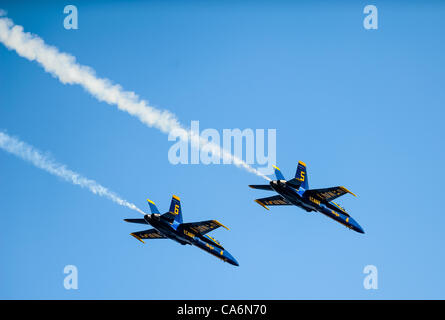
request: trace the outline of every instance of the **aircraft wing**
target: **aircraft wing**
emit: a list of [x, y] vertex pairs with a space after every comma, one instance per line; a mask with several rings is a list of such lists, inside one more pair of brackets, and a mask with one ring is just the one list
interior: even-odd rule
[[320, 189], [316, 189], [306, 190], [305, 195], [311, 196], [318, 200], [322, 201], [323, 202], [329, 202], [347, 193], [349, 193], [355, 196], [357, 196], [356, 195], [344, 187], [342, 186], [339, 186], [335, 187]]
[[131, 235], [140, 241], [144, 243], [145, 242], [141, 239], [165, 239], [167, 238], [158, 231], [159, 230], [154, 229], [150, 229], [148, 230], [141, 231], [137, 232], [134, 232], [129, 235]]
[[216, 220], [209, 220], [205, 221], [188, 223], [183, 223], [181, 226], [185, 229], [190, 230], [196, 233], [202, 234], [203, 235], [218, 228], [222, 226], [228, 230], [230, 230], [228, 228]]
[[286, 200], [280, 195], [276, 195], [274, 196], [258, 199], [255, 200], [255, 201], [266, 209], [269, 210], [269, 209], [266, 205], [274, 206], [281, 205], [293, 205]]

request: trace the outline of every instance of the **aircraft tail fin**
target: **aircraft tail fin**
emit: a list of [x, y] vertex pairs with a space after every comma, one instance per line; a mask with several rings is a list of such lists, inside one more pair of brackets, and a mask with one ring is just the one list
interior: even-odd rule
[[173, 194], [169, 211], [162, 216], [170, 220], [175, 221], [182, 225], [183, 222], [182, 213], [180, 201], [180, 198], [174, 195]]
[[152, 214], [159, 214], [159, 210], [157, 208], [155, 204], [152, 200], [148, 199], [147, 200]]
[[300, 182], [300, 186], [307, 190], [309, 189], [309, 185], [308, 181], [306, 165], [304, 162], [300, 161], [299, 162], [297, 168], [296, 175], [295, 173], [295, 178], [289, 181], [295, 180], [293, 181], [298, 181]]
[[275, 174], [277, 180], [285, 180], [285, 179], [279, 168], [275, 166], [273, 166]]

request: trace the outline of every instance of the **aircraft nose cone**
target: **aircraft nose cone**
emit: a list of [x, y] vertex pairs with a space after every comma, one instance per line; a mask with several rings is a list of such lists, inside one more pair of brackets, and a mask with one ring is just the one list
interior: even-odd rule
[[227, 260], [227, 262], [235, 266], [239, 266], [239, 263], [237, 261], [229, 252], [225, 251], [225, 256]]
[[355, 220], [351, 218], [350, 221], [351, 225], [354, 231], [355, 229], [355, 231], [363, 234], [365, 233], [363, 229]]
[[357, 230], [357, 232], [364, 234], [365, 233], [362, 227], [358, 225]]
[[235, 266], [239, 266], [239, 263], [235, 260], [233, 261], [229, 261], [229, 263]]

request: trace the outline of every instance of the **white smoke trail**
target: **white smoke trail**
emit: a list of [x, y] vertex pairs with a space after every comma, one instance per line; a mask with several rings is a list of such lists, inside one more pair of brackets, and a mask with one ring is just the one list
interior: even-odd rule
[[38, 150], [24, 142], [23, 142], [0, 131], [0, 148], [34, 165], [35, 166], [63, 179], [75, 185], [78, 185], [89, 190], [93, 193], [106, 198], [122, 206], [125, 206], [142, 214], [146, 214], [135, 205], [119, 197], [118, 195], [97, 183], [96, 181], [88, 179], [75, 172], [68, 169], [63, 165], [54, 161], [49, 157], [43, 154]]
[[214, 152], [220, 159], [230, 160], [233, 164], [268, 180], [271, 180], [249, 165], [244, 161], [212, 142], [206, 140], [186, 129], [180, 124], [175, 115], [165, 110], [160, 110], [149, 105], [147, 101], [141, 99], [133, 92], [123, 90], [121, 86], [114, 84], [109, 79], [96, 77], [94, 70], [86, 66], [78, 64], [74, 56], [59, 51], [56, 47], [47, 45], [40, 37], [24, 31], [22, 26], [14, 24], [10, 18], [0, 17], [0, 40], [9, 50], [14, 50], [21, 56], [31, 61], [37, 61], [46, 71], [65, 84], [78, 84], [100, 101], [103, 101], [111, 105], [115, 105], [120, 109], [136, 117], [147, 126], [156, 128], [167, 134], [173, 131], [182, 133], [179, 138], [185, 141], [194, 141], [199, 143], [191, 144], [202, 147], [206, 145], [207, 150]]

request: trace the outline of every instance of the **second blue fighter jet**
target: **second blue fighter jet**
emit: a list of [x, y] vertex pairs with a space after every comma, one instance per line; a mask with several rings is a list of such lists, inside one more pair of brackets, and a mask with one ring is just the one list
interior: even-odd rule
[[206, 234], [222, 226], [227, 229], [229, 229], [216, 220], [211, 220], [188, 223], [183, 223], [181, 206], [179, 197], [173, 195], [169, 211], [161, 215], [153, 201], [147, 199], [152, 214], [145, 214], [143, 219], [124, 219], [124, 221], [132, 223], [137, 223], [146, 225], [150, 225], [155, 228], [131, 233], [132, 236], [144, 243], [143, 239], [171, 239], [183, 245], [187, 244], [196, 246], [224, 261], [236, 266], [240, 266], [235, 258], [216, 240]]
[[277, 180], [271, 181], [269, 185], [249, 185], [251, 188], [278, 192], [279, 195], [254, 200], [269, 211], [268, 206], [295, 205], [309, 212], [313, 211], [317, 211], [355, 231], [360, 233], [364, 233], [363, 228], [339, 205], [332, 200], [347, 193], [355, 195], [343, 186], [339, 186], [321, 189], [309, 189], [308, 179], [307, 175], [306, 164], [300, 161], [297, 168], [296, 174], [294, 178], [286, 181], [279, 168], [275, 167], [275, 173]]

